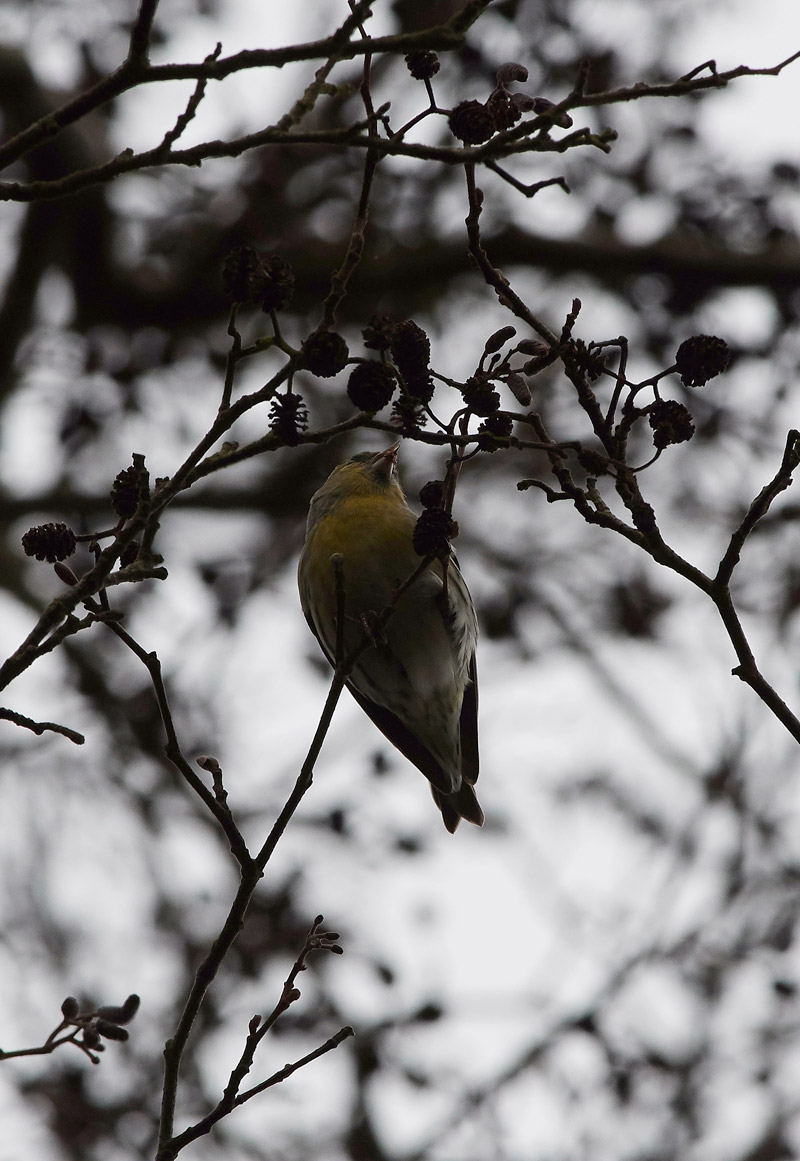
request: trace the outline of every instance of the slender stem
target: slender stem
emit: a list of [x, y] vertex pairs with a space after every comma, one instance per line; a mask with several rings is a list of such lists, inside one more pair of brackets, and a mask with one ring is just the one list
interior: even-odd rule
[[751, 504], [745, 516], [732, 535], [727, 549], [721, 561], [715, 579], [715, 584], [722, 586], [727, 585], [738, 562], [745, 541], [757, 523], [767, 512], [774, 499], [793, 483], [793, 474], [800, 462], [800, 432], [793, 429], [788, 432], [781, 464], [772, 480], [767, 483]]
[[222, 395], [219, 408], [220, 413], [227, 411], [230, 405], [237, 363], [241, 355], [242, 347], [242, 337], [236, 326], [236, 322], [239, 304], [234, 303], [231, 308], [227, 332], [232, 341], [226, 360], [226, 369]]
[[[0, 1050], [0, 1060], [39, 1055], [48, 1055], [64, 1044], [72, 1042], [82, 1029], [76, 1027], [73, 1031], [61, 1037], [57, 1037], [57, 1032], [50, 1035], [44, 1044], [33, 1048], [10, 1050]], [[65, 1027], [62, 1023], [59, 1028]]]
[[312, 784], [312, 773], [344, 684], [344, 675], [335, 672], [322, 713], [306, 757], [291, 794], [256, 857], [242, 865], [240, 884], [222, 929], [198, 969], [174, 1034], [167, 1043], [164, 1051], [165, 1063], [159, 1141], [156, 1161], [171, 1161], [178, 1151], [174, 1148], [173, 1129], [180, 1063], [192, 1028], [205, 995], [241, 928], [253, 894], [278, 841], [303, 797]]
[[249, 868], [243, 869], [240, 884], [222, 929], [197, 970], [182, 1013], [173, 1036], [165, 1043], [164, 1054], [165, 1063], [158, 1148], [155, 1161], [167, 1161], [177, 1154], [171, 1147], [180, 1065], [187, 1042], [204, 997], [241, 928], [248, 907], [261, 874], [252, 863]]
[[470, 252], [487, 283], [492, 286], [500, 299], [515, 315], [527, 323], [551, 347], [558, 347], [558, 336], [532, 313], [520, 297], [513, 291], [504, 275], [492, 265], [482, 245], [479, 224], [482, 202], [482, 194], [475, 183], [475, 168], [473, 162], [467, 162], [464, 166], [467, 183], [469, 210], [465, 223], [467, 228]]
[[136, 18], [131, 33], [128, 60], [129, 64], [147, 65], [149, 45], [152, 32], [152, 27], [158, 5], [159, 0], [141, 0]]
[[282, 1081], [299, 1069], [335, 1048], [345, 1040], [354, 1035], [354, 1029], [349, 1026], [345, 1026], [332, 1037], [322, 1045], [297, 1061], [284, 1067], [266, 1080], [239, 1095], [236, 1099], [235, 1106], [239, 1106], [270, 1087]]
[[[335, 325], [338, 309], [346, 294], [348, 282], [360, 260], [363, 253], [373, 179], [381, 155], [377, 145], [378, 139], [376, 135], [376, 145], [366, 151], [360, 197], [356, 211], [346, 254], [339, 269], [332, 276], [330, 289], [323, 305], [322, 325], [328, 327]], [[372, 55], [368, 51], [364, 57], [360, 90], [368, 121], [373, 126], [375, 117], [370, 87], [370, 79]], [[365, 30], [359, 19], [357, 25], [363, 39], [367, 39]], [[357, 7], [351, 0], [351, 7], [355, 17]]]
[[731, 672], [752, 689], [797, 742], [800, 743], [800, 720], [790, 709], [776, 691], [760, 672], [740, 621], [728, 589], [715, 586], [712, 598], [724, 625], [739, 662]]
[[615, 379], [615, 384], [606, 415], [605, 424], [609, 434], [612, 430], [614, 418], [622, 389], [626, 379], [628, 353], [628, 340], [622, 336], [617, 341], [620, 351], [620, 360], [618, 369]]
[[62, 735], [78, 745], [83, 745], [85, 741], [85, 736], [77, 731], [57, 723], [36, 721], [8, 708], [0, 707], [0, 720], [6, 720], [31, 731], [36, 735], [40, 735], [47, 731], [57, 733]]
[[[241, 867], [247, 867], [251, 861], [249, 851], [228, 807], [208, 788], [183, 755], [178, 739], [163, 678], [160, 660], [155, 652], [148, 652], [121, 626], [113, 621], [106, 621], [107, 626], [144, 665], [150, 676], [167, 739], [164, 753], [207, 807], [217, 821], [227, 837], [231, 850]], [[87, 607], [95, 611], [94, 602], [86, 601]]]
[[186, 1145], [209, 1132], [211, 1128], [234, 1108], [238, 1107], [262, 1092], [288, 1078], [295, 1072], [339, 1046], [343, 1041], [354, 1035], [353, 1027], [345, 1026], [323, 1044], [295, 1062], [286, 1065], [264, 1081], [240, 1094], [232, 1101], [231, 1108], [223, 1108], [219, 1106], [199, 1122], [175, 1137], [164, 1150], [157, 1153], [157, 1161], [172, 1161]]
[[336, 933], [319, 935], [318, 928], [324, 917], [318, 916], [304, 942], [303, 946], [284, 983], [280, 998], [268, 1016], [262, 1020], [256, 1015], [250, 1022], [248, 1035], [238, 1061], [232, 1070], [220, 1100], [212, 1111], [172, 1139], [170, 1145], [173, 1156], [188, 1143], [209, 1132], [216, 1123], [231, 1112], [235, 1107], [324, 1053], [353, 1033], [352, 1029], [343, 1029], [330, 1041], [290, 1067], [291, 1073], [283, 1070], [241, 1096], [238, 1089], [249, 1072], [259, 1045], [277, 1021], [300, 997], [300, 992], [296, 985], [297, 977], [305, 968], [308, 955], [315, 950], [341, 950], [332, 943]]

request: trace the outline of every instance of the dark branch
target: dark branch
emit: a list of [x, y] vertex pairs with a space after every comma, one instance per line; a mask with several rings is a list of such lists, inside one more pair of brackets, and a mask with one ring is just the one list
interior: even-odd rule
[[42, 734], [46, 731], [57, 733], [62, 735], [78, 745], [85, 744], [85, 736], [71, 728], [52, 722], [42, 722], [36, 721], [5, 707], [0, 707], [0, 719], [10, 721], [17, 725], [27, 729], [38, 735]]
[[131, 32], [128, 59], [129, 64], [138, 66], [147, 64], [152, 28], [159, 0], [141, 0], [138, 13]]
[[774, 499], [793, 483], [793, 474], [800, 463], [800, 432], [791, 429], [788, 434], [781, 464], [773, 479], [765, 486], [754, 500], [740, 524], [733, 533], [728, 547], [721, 561], [713, 583], [721, 587], [727, 586], [734, 570], [740, 559], [740, 554], [746, 540], [757, 524], [766, 514]]

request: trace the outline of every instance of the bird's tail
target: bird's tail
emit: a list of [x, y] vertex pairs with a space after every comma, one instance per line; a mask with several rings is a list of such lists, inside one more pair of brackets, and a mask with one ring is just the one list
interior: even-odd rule
[[459, 823], [462, 818], [478, 826], [483, 826], [484, 816], [473, 787], [465, 779], [457, 792], [446, 794], [432, 786], [432, 792], [435, 803], [441, 811], [445, 827], [450, 833], [454, 833]]

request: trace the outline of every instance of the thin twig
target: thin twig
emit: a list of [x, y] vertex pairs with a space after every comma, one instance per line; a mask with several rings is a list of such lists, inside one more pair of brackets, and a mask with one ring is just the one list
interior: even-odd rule
[[[185, 109], [178, 117], [174, 125], [164, 136], [160, 144], [156, 149], [164, 155], [169, 156], [172, 146], [182, 135], [196, 115], [205, 94], [207, 83], [207, 78], [201, 76], [197, 81]], [[216, 60], [221, 52], [222, 48], [221, 42], [218, 42], [213, 51], [205, 58], [205, 62]]]
[[571, 190], [565, 178], [561, 176], [541, 180], [530, 184], [524, 184], [493, 160], [486, 160], [486, 167], [494, 172], [515, 189], [526, 197], [531, 198], [544, 189], [557, 184], [565, 193], [570, 194]]
[[722, 587], [727, 585], [738, 562], [745, 542], [757, 523], [765, 516], [775, 498], [792, 484], [794, 472], [800, 464], [800, 432], [793, 429], [788, 433], [781, 463], [773, 479], [765, 485], [751, 504], [740, 524], [733, 533], [714, 580], [714, 584]]
[[[549, 138], [552, 116], [540, 116], [494, 136], [484, 144], [466, 149], [418, 144], [394, 137], [378, 140], [371, 131], [367, 137], [358, 135], [359, 126], [299, 133], [272, 127], [228, 141], [207, 141], [186, 150], [164, 153], [160, 146], [137, 154], [129, 149], [102, 165], [51, 180], [0, 183], [0, 200], [29, 201], [59, 198], [124, 174], [163, 164], [195, 166], [212, 157], [235, 157], [266, 144], [326, 144], [378, 150], [381, 156], [396, 155], [454, 164], [497, 162], [498, 158], [533, 152], [564, 152], [577, 147], [595, 147], [607, 152], [617, 135], [612, 129], [594, 133], [582, 127], [560, 139]], [[322, 56], [329, 58], [336, 49], [333, 37], [313, 44], [277, 50], [249, 50], [230, 58], [190, 65], [138, 66], [131, 61], [61, 109], [48, 115], [0, 148], [0, 169], [6, 166], [35, 146], [132, 87], [157, 81], [193, 79], [217, 80], [248, 67], [263, 67]], [[725, 73], [690, 78], [659, 85], [639, 84], [625, 88], [566, 97], [554, 110], [615, 104], [647, 97], [671, 97], [723, 86], [743, 76], [777, 75], [800, 56], [798, 52], [773, 67], [756, 69], [740, 66]], [[418, 49], [454, 48], [461, 37], [442, 26], [422, 32], [350, 41], [338, 46], [338, 60], [381, 52], [409, 52]]]
[[[342, 1042], [355, 1034], [352, 1026], [345, 1026], [323, 1044], [295, 1062], [289, 1063], [262, 1082], [237, 1096], [233, 1102], [233, 1108], [238, 1107], [273, 1086], [287, 1079], [300, 1069], [338, 1047]], [[214, 1111], [207, 1118], [178, 1135], [157, 1152], [156, 1161], [172, 1161], [185, 1146], [209, 1131], [229, 1110], [220, 1111], [218, 1116]]]
[[[150, 676], [166, 735], [165, 755], [204, 803], [215, 818], [226, 835], [232, 852], [238, 863], [243, 867], [250, 863], [250, 855], [245, 842], [226, 803], [222, 801], [208, 788], [183, 755], [179, 742], [163, 678], [160, 660], [155, 652], [149, 652], [142, 646], [120, 625], [113, 621], [106, 621], [107, 626], [118, 638], [144, 665]], [[98, 611], [91, 600], [85, 603], [92, 613]]]
[[[377, 144], [366, 151], [361, 190], [346, 253], [341, 265], [332, 276], [330, 288], [323, 305], [322, 327], [330, 327], [335, 324], [338, 310], [346, 294], [348, 282], [359, 262], [363, 253], [373, 179], [381, 155]], [[372, 54], [367, 52], [364, 57], [360, 90], [368, 122], [372, 124], [376, 118], [370, 88], [370, 81]], [[365, 30], [357, 15], [357, 5], [351, 0], [351, 6], [362, 38], [367, 39]]]
[[239, 1106], [265, 1090], [286, 1079], [299, 1069], [337, 1047], [345, 1040], [355, 1035], [353, 1027], [345, 1026], [332, 1037], [322, 1045], [297, 1061], [286, 1065], [268, 1079], [239, 1095], [235, 1102], [235, 1106]]
[[[140, 556], [146, 559], [151, 555], [153, 538], [158, 527], [158, 517], [176, 496], [204, 473], [195, 473], [196, 466], [241, 415], [272, 396], [279, 385], [291, 376], [299, 357], [295, 355], [263, 387], [241, 398], [219, 413], [209, 429], [174, 474], [157, 488], [147, 503], [143, 503], [110, 545], [97, 554], [94, 567], [86, 572], [68, 591], [51, 600], [23, 642], [0, 667], [0, 689], [4, 688], [37, 659], [54, 648], [63, 638], [92, 623], [100, 614], [95, 614], [91, 620], [80, 622], [70, 616], [77, 605], [98, 593], [108, 581], [112, 568], [125, 548], [144, 532]], [[259, 450], [271, 450], [282, 445], [277, 438], [270, 435]], [[135, 566], [130, 573], [122, 572], [119, 581], [135, 579]], [[166, 574], [157, 569], [147, 574], [163, 579]]]
[[173, 1138], [164, 1152], [164, 1159], [174, 1157], [187, 1144], [206, 1134], [235, 1108], [272, 1085], [286, 1078], [299, 1068], [322, 1055], [354, 1032], [351, 1028], [343, 1029], [333, 1038], [293, 1065], [289, 1065], [241, 1095], [239, 1091], [242, 1082], [249, 1072], [259, 1045], [278, 1020], [301, 996], [296, 984], [297, 976], [305, 969], [307, 956], [314, 950], [342, 951], [335, 941], [338, 937], [337, 933], [319, 934], [318, 929], [323, 917], [318, 915], [285, 981], [278, 1001], [268, 1016], [263, 1019], [256, 1015], [251, 1021], [245, 1044], [237, 1064], [233, 1068], [220, 1100], [213, 1110], [200, 1120]]
[[749, 685], [796, 741], [800, 743], [800, 720], [761, 673], [756, 663], [754, 655], [745, 634], [728, 589], [714, 589], [712, 598], [722, 620], [738, 660], [738, 665], [730, 672], [748, 685]]
[[77, 745], [84, 745], [86, 736], [68, 727], [52, 722], [44, 722], [36, 721], [8, 708], [0, 707], [0, 719], [9, 721], [21, 727], [28, 729], [37, 735], [41, 735], [46, 731], [57, 733], [64, 736]]
[[168, 579], [168, 570], [164, 566], [140, 567], [135, 563], [117, 572], [113, 572], [106, 577], [103, 583], [104, 588], [119, 586], [123, 584], [137, 583], [147, 580], [156, 580], [163, 581]]
[[0, 1047], [0, 1060], [12, 1060], [16, 1057], [47, 1057], [58, 1048], [64, 1044], [74, 1044], [80, 1030], [78, 1027], [66, 1035], [53, 1040], [49, 1037], [35, 1048], [11, 1048], [7, 1052]]
[[[458, 12], [447, 24], [417, 31], [340, 43], [336, 33], [320, 40], [269, 49], [244, 50], [229, 57], [209, 62], [149, 66], [134, 58], [59, 108], [51, 111], [7, 141], [0, 149], [0, 169], [5, 168], [30, 150], [125, 92], [142, 85], [182, 80], [221, 80], [235, 73], [254, 68], [280, 67], [293, 62], [329, 58], [335, 50], [339, 60], [347, 60], [368, 53], [390, 52], [400, 54], [429, 49], [443, 51], [457, 48], [462, 44], [466, 30], [458, 21]], [[145, 12], [154, 7], [153, 0], [146, 0]], [[467, 3], [462, 12], [474, 6]]]
[[219, 407], [219, 412], [225, 412], [230, 405], [236, 369], [238, 361], [241, 356], [242, 346], [242, 337], [236, 326], [237, 315], [239, 307], [239, 303], [234, 303], [231, 308], [227, 330], [227, 334], [231, 337], [232, 342], [227, 354], [225, 375], [222, 395]]
[[165, 1063], [158, 1151], [155, 1161], [170, 1161], [175, 1155], [173, 1148], [173, 1129], [179, 1070], [188, 1038], [204, 998], [231, 946], [239, 933], [253, 894], [278, 841], [312, 782], [313, 769], [333, 717], [333, 713], [344, 686], [344, 676], [335, 672], [317, 728], [293, 789], [257, 856], [242, 865], [240, 884], [220, 932], [197, 970], [179, 1022], [164, 1051]]
[[[418, 144], [393, 138], [378, 138], [372, 133], [361, 135], [361, 128], [373, 129], [369, 122], [338, 129], [288, 131], [270, 127], [226, 141], [216, 139], [165, 154], [159, 146], [137, 153], [130, 149], [124, 150], [111, 160], [90, 169], [80, 170], [54, 179], [25, 182], [0, 182], [0, 200], [23, 202], [59, 199], [99, 184], [107, 183], [122, 175], [168, 164], [196, 168], [205, 161], [216, 158], [236, 158], [255, 149], [270, 145], [311, 145], [376, 150], [380, 156], [398, 156], [455, 165], [486, 163], [490, 159], [533, 153], [563, 153], [572, 148], [588, 146], [600, 147], [608, 151], [607, 142], [616, 138], [612, 130], [596, 135], [582, 129], [563, 139], [491, 141], [484, 145], [467, 148]], [[376, 111], [375, 120], [380, 121], [385, 113], [385, 107]]]
[[627, 364], [629, 353], [628, 342], [626, 336], [621, 336], [613, 343], [619, 347], [620, 355], [619, 365], [615, 377], [615, 384], [606, 414], [605, 423], [607, 433], [611, 434], [615, 415], [622, 389], [626, 382]]
[[482, 245], [479, 222], [482, 206], [483, 195], [476, 185], [474, 164], [468, 163], [464, 166], [467, 184], [469, 211], [465, 222], [467, 229], [470, 253], [488, 285], [492, 286], [501, 302], [518, 317], [527, 323], [551, 347], [558, 346], [558, 337], [541, 320], [534, 316], [522, 299], [512, 290], [506, 277], [494, 267]]
[[148, 61], [148, 54], [153, 24], [159, 0], [140, 0], [139, 9], [131, 31], [129, 44], [128, 63], [136, 65], [146, 65]]

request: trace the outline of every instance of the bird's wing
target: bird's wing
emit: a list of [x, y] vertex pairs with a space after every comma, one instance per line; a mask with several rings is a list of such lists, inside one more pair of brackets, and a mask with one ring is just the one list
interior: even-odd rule
[[472, 599], [459, 567], [457, 557], [452, 552], [448, 568], [447, 607], [444, 618], [461, 673], [467, 672], [474, 659], [478, 635], [477, 620]]
[[478, 739], [478, 690], [476, 657], [477, 635], [477, 620], [471, 596], [461, 573], [455, 553], [451, 552], [448, 573], [448, 595], [447, 606], [443, 613], [443, 619], [461, 670], [467, 676], [460, 718], [460, 728], [462, 763], [462, 776], [470, 786], [474, 785], [478, 777], [479, 769]]
[[414, 765], [421, 771], [434, 787], [446, 795], [452, 793], [455, 789], [451, 778], [430, 751], [408, 727], [391, 711], [366, 697], [348, 681], [347, 685], [353, 697], [387, 739]]
[[477, 780], [479, 772], [478, 731], [478, 686], [476, 657], [473, 653], [469, 666], [469, 682], [464, 691], [460, 720], [462, 768], [462, 777], [472, 787]]
[[[348, 680], [347, 687], [356, 701], [386, 738], [417, 767], [434, 786], [445, 794], [451, 793], [454, 788], [450, 777], [433, 755], [407, 727], [389, 710], [368, 698], [362, 693]], [[308, 609], [304, 608], [304, 613], [308, 624], [330, 664], [334, 666], [335, 662], [320, 635]]]

